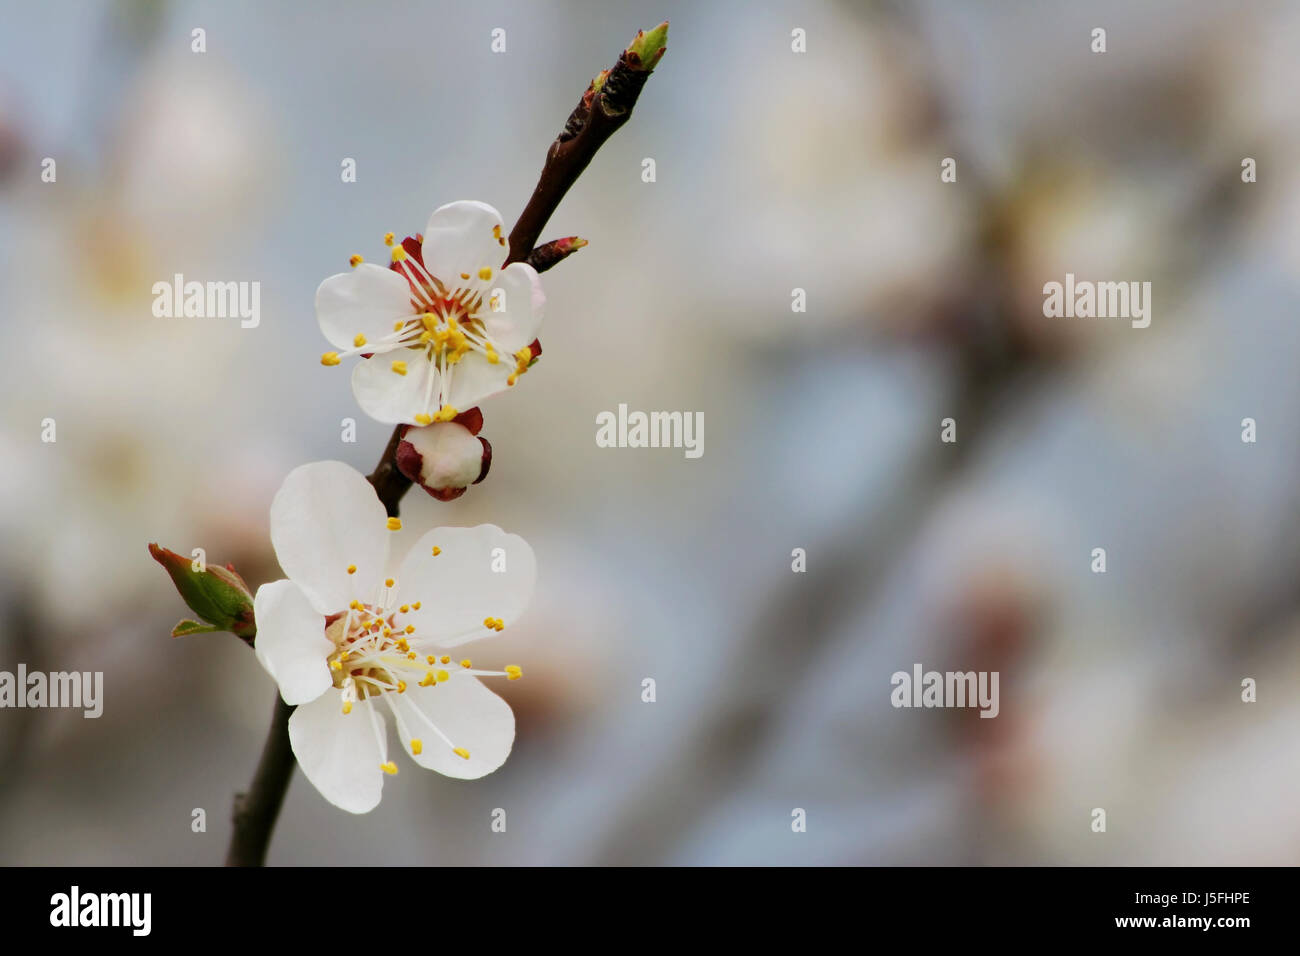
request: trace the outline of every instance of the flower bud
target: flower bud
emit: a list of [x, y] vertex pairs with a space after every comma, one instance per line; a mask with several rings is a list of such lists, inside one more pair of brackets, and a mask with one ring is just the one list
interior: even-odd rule
[[667, 20], [649, 31], [639, 31], [625, 52], [628, 63], [632, 68], [648, 72], [653, 70], [666, 51], [666, 39], [669, 25]]
[[149, 547], [150, 554], [168, 573], [183, 600], [208, 626], [189, 620], [180, 621], [173, 630], [173, 636], [224, 630], [250, 641], [256, 634], [253, 595], [241, 576], [230, 566], [208, 566], [196, 571], [190, 558], [151, 543]]
[[477, 409], [472, 409], [449, 422], [439, 422], [426, 426], [407, 426], [396, 451], [396, 463], [401, 473], [440, 501], [450, 501], [462, 495], [468, 486], [484, 479], [490, 467], [492, 451], [487, 440], [475, 434], [482, 427], [482, 416]]

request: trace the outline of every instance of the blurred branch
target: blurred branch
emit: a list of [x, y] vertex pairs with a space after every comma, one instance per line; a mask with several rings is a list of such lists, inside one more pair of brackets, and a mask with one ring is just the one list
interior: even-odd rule
[[293, 772], [295, 760], [288, 734], [288, 721], [295, 708], [285, 703], [277, 690], [272, 721], [253, 781], [248, 792], [236, 794], [233, 816], [234, 828], [226, 859], [226, 866], [263, 866], [268, 846]]

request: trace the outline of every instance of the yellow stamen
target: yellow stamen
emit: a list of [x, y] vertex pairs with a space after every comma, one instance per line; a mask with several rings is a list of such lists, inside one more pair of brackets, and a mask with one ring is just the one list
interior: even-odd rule
[[364, 346], [367, 342], [365, 335], [360, 333], [355, 336], [354, 341], [354, 347], [360, 347]]
[[387, 232], [384, 237], [384, 241], [385, 245], [390, 246], [394, 245], [394, 234], [391, 232]]
[[412, 605], [412, 609], [419, 610], [421, 607], [421, 602], [416, 601]]
[[340, 358], [336, 352], [327, 352], [322, 354], [320, 362], [323, 366], [336, 366], [340, 364]]
[[402, 526], [400, 517], [391, 517], [387, 519], [386, 526], [389, 531], [396, 531], [400, 530]]
[[353, 704], [349, 701], [344, 701], [342, 708], [342, 713], [346, 715], [350, 714]]
[[464, 748], [455, 748], [453, 752], [464, 759], [468, 760], [470, 757], [469, 751]]
[[435, 545], [432, 549], [432, 556], [438, 556], [441, 552], [441, 548]]
[[438, 670], [436, 674], [436, 678], [438, 682], [444, 682], [449, 680], [449, 673], [445, 670]]
[[422, 752], [422, 740], [415, 738], [410, 741], [411, 752], [415, 755], [420, 755]]
[[355, 254], [350, 257], [349, 261], [350, 265], [354, 268], [365, 261], [362, 256], [358, 254]]
[[389, 775], [396, 775], [398, 772], [398, 767], [393, 761], [389, 761], [380, 765], [380, 769], [385, 773]]
[[443, 655], [441, 658], [441, 663], [446, 664], [450, 662], [450, 657], [447, 655]]
[[480, 280], [487, 281], [491, 279], [493, 273], [491, 268], [487, 267], [483, 267], [478, 272], [478, 276]]
[[472, 667], [472, 661], [469, 659], [465, 659], [460, 662], [462, 667], [468, 669]]
[[400, 262], [405, 260], [407, 256], [405, 250], [400, 246], [394, 246], [392, 250], [391, 257], [393, 262]]
[[404, 320], [397, 320], [394, 324], [394, 331], [401, 331], [405, 324]]
[[[356, 573], [357, 567], [353, 564], [348, 566], [347, 571], [349, 575]], [[351, 605], [354, 609], [357, 605], [357, 602], [355, 600]]]
[[516, 680], [522, 678], [522, 669], [517, 665], [509, 665], [505, 667], [506, 676], [510, 680]]
[[408, 613], [409, 609], [409, 605], [403, 605], [398, 608], [401, 613]]
[[407, 369], [406, 362], [401, 360], [394, 360], [391, 365], [391, 369], [394, 373], [405, 376], [407, 373]]
[[405, 682], [399, 680], [397, 685], [397, 689], [398, 693], [404, 693], [407, 686]]
[[410, 634], [414, 633], [415, 629], [414, 625], [407, 625], [405, 629], [405, 633]]
[[430, 425], [433, 421], [432, 417], [427, 414], [422, 413], [415, 416], [417, 424], [424, 426]]
[[391, 578], [387, 578], [385, 581], [385, 585], [387, 588], [391, 588], [395, 585], [395, 580]]
[[342, 665], [341, 661], [337, 660], [332, 661], [330, 665], [331, 669], [337, 672], [342, 671]]

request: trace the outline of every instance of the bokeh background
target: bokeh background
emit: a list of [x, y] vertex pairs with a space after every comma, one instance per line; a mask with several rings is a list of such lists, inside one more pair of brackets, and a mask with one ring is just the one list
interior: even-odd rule
[[[232, 636], [168, 637], [185, 608], [145, 549], [148, 541], [234, 563], [254, 585], [280, 576], [267, 537], [267, 507], [283, 475], [305, 460], [341, 459], [368, 473], [389, 436], [355, 407], [345, 371], [320, 367], [313, 290], [354, 252], [381, 257], [383, 233], [414, 234], [437, 204], [468, 197], [494, 203], [511, 224], [532, 190], [546, 150], [585, 85], [643, 27], [671, 18], [668, 52], [627, 125], [604, 147], [542, 236], [582, 235], [592, 244], [546, 275], [545, 357], [519, 390], [485, 403], [492, 475], [451, 505], [412, 492], [403, 507], [408, 530], [491, 521], [526, 537], [539, 555], [539, 591], [528, 615], [478, 655], [522, 664], [525, 680], [495, 685], [517, 710], [519, 733], [508, 764], [480, 782], [450, 781], [404, 763], [376, 811], [357, 819], [331, 807], [297, 774], [269, 855], [274, 864], [1295, 863], [1300, 846], [1299, 300], [1299, 7], [1282, 3], [436, 2], [4, 2], [0, 43], [0, 313], [4, 400], [0, 418], [0, 669], [105, 671], [104, 717], [62, 711], [0, 710], [0, 862], [11, 864], [220, 863], [233, 793], [251, 779], [276, 691], [247, 648]], [[1001, 716], [891, 708], [889, 676], [913, 665], [1000, 671]], [[1153, 282], [1153, 323], [1043, 318], [1041, 287], [1064, 276]], [[262, 322], [153, 318], [151, 284], [179, 272], [191, 279], [261, 282]], [[596, 447], [595, 415], [618, 407], [704, 412], [704, 454]], [[1092, 548], [1107, 548], [1108, 573], [1090, 572]], [[1108, 53], [1089, 51], [1095, 26], [1108, 30]], [[957, 183], [940, 183], [942, 158], [957, 159]], [[939, 442], [944, 417], [957, 419], [957, 444]], [[357, 159], [358, 182], [340, 182], [342, 158]], [[1257, 419], [1258, 443], [1241, 442], [1242, 418]], [[791, 573], [791, 549], [807, 549], [807, 573]], [[1091, 832], [1092, 807], [1107, 809], [1108, 832]], [[1258, 680], [1258, 703], [1240, 701], [1244, 677]], [[1241, 182], [1242, 158], [1258, 161], [1258, 183]], [[57, 159], [57, 183], [40, 181], [42, 158]], [[806, 289], [808, 312], [791, 313], [791, 289]], [[206, 29], [207, 53], [190, 52], [192, 28]], [[42, 419], [57, 420], [57, 443], [40, 442]], [[494, 27], [507, 30], [507, 52], [489, 51]], [[489, 830], [495, 807], [507, 809], [508, 832]], [[641, 702], [643, 678], [657, 680], [657, 703]], [[808, 832], [791, 832], [794, 807], [807, 810]], [[642, 158], [656, 159], [657, 182], [641, 182]], [[792, 29], [807, 31], [807, 53], [791, 52]], [[207, 833], [191, 832], [192, 809], [207, 811]], [[339, 440], [346, 417], [357, 419], [356, 444]]]

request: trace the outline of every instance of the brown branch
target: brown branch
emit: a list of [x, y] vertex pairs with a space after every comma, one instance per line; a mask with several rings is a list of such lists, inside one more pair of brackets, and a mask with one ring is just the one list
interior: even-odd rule
[[226, 866], [260, 866], [264, 864], [268, 845], [293, 772], [295, 760], [288, 734], [288, 721], [295, 707], [285, 703], [277, 691], [272, 721], [253, 781], [248, 792], [236, 794], [233, 816], [234, 827], [226, 859]]

